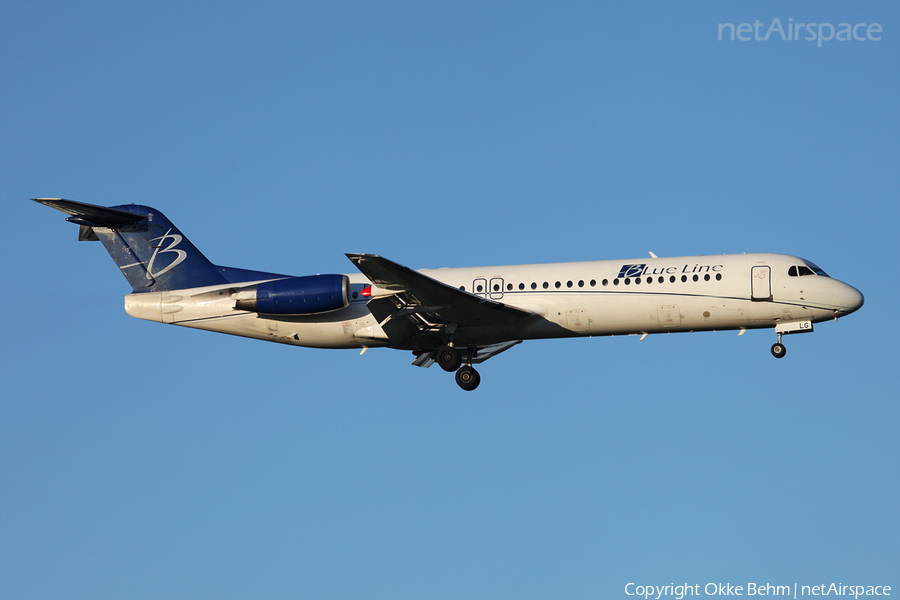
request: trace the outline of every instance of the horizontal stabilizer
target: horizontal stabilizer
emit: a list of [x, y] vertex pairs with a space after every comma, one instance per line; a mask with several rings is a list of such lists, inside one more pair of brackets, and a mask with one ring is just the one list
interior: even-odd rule
[[37, 202], [70, 215], [66, 220], [79, 225], [79, 240], [91, 241], [99, 239], [135, 292], [158, 292], [227, 284], [223, 269], [212, 265], [186, 237], [159, 211], [148, 206], [129, 204], [107, 207], [57, 198], [32, 198]]
[[66, 220], [83, 226], [116, 228], [131, 225], [146, 218], [146, 215], [138, 214], [91, 204], [56, 198], [32, 198], [37, 202], [70, 215]]

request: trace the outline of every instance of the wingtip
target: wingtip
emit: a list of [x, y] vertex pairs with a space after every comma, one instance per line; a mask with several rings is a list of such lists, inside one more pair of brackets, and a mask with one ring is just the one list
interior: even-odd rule
[[379, 255], [374, 254], [358, 253], [344, 253], [351, 261], [356, 262], [368, 258], [380, 258]]

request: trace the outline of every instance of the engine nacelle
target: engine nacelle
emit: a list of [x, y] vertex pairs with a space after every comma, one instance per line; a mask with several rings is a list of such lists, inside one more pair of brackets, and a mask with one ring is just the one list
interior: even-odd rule
[[328, 274], [281, 279], [240, 289], [236, 295], [235, 309], [274, 315], [302, 315], [327, 312], [341, 309], [349, 305], [349, 278], [345, 275]]

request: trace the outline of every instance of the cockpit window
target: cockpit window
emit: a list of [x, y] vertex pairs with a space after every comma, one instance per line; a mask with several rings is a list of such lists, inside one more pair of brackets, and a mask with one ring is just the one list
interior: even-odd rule
[[808, 263], [805, 265], [791, 266], [788, 271], [788, 275], [792, 277], [817, 275], [827, 277], [829, 276], [821, 269], [812, 263]]
[[819, 267], [813, 263], [807, 261], [806, 266], [810, 268], [815, 274], [820, 276], [829, 277], [826, 272]]

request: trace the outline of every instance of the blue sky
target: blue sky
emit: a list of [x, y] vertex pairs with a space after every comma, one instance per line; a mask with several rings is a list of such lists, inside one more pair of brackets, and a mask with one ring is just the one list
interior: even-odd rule
[[[0, 194], [7, 213], [0, 258], [4, 277], [0, 417], [0, 596], [12, 598], [627, 598], [625, 584], [725, 583], [900, 585], [900, 422], [891, 318], [900, 289], [894, 267], [900, 211], [900, 7], [895, 3], [453, 3], [5, 2], [0, 5]], [[76, 243], [77, 228], [30, 197], [59, 197], [105, 205], [133, 202], [159, 208], [217, 264], [287, 273], [352, 272], [344, 252], [375, 252], [414, 268], [749, 252], [781, 252], [806, 257], [866, 294], [865, 308], [838, 323], [822, 323], [813, 335], [788, 337], [785, 360], [771, 358], [772, 331], [528, 342], [483, 364], [478, 392], [464, 394], [442, 370], [411, 368], [407, 352], [298, 349], [134, 320], [121, 309], [129, 287], [99, 244]], [[879, 41], [717, 41], [718, 23], [772, 22], [879, 24]]]

